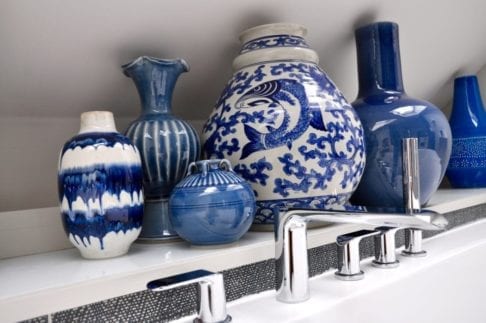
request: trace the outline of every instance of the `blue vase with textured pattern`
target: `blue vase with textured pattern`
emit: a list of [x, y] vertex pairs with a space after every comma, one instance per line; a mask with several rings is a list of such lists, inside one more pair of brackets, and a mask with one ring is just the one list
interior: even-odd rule
[[359, 90], [358, 97], [352, 104], [359, 116], [364, 127], [366, 147], [366, 165], [362, 179], [351, 201], [359, 205], [393, 207], [403, 207], [402, 146], [402, 139], [409, 137], [418, 138], [420, 181], [420, 205], [426, 204], [438, 187], [444, 175], [450, 156], [452, 139], [449, 124], [441, 110], [425, 100], [416, 99], [407, 95], [404, 89], [402, 78], [398, 32], [398, 25], [391, 22], [378, 22], [356, 29], [356, 39], [358, 62]]
[[81, 126], [79, 134], [67, 141], [61, 152], [59, 161], [58, 178], [59, 199], [61, 203], [61, 214], [64, 228], [71, 243], [79, 249], [83, 257], [93, 259], [115, 257], [125, 254], [133, 241], [137, 238], [141, 231], [143, 214], [142, 173], [141, 159], [138, 151], [128, 138], [117, 132], [112, 113], [107, 111], [92, 111], [81, 114]]
[[449, 122], [450, 122], [453, 139], [453, 143], [451, 157], [446, 174], [452, 186], [458, 188], [471, 188], [486, 187], [486, 112], [483, 105], [480, 93], [477, 77], [473, 75], [456, 78], [454, 82], [454, 96], [451, 116]]
[[228, 160], [203, 160], [191, 164], [186, 178], [181, 181], [174, 189], [170, 198], [170, 211], [172, 224], [177, 233], [184, 239], [195, 245], [204, 245], [225, 244], [237, 241], [247, 232], [253, 221], [255, 214], [255, 197], [250, 185], [233, 171]]
[[362, 125], [354, 110], [334, 83], [318, 65], [318, 54], [308, 46], [304, 38], [307, 28], [295, 24], [279, 23], [254, 27], [241, 34], [242, 49], [233, 62], [234, 74], [223, 91], [203, 130], [204, 144], [203, 149], [207, 157], [228, 159], [234, 165], [234, 170], [251, 184], [257, 198], [256, 225], [271, 225], [281, 209], [296, 207], [319, 208], [333, 208], [345, 204], [358, 185], [364, 169], [365, 155]]
[[132, 122], [126, 131], [126, 135], [130, 138], [140, 151], [144, 173], [143, 182], [145, 200], [144, 221], [140, 238], [147, 240], [165, 240], [178, 237], [170, 223], [168, 211], [168, 199], [172, 189], [186, 174], [189, 164], [197, 159], [200, 153], [200, 142], [197, 134], [193, 127], [186, 122], [177, 118], [171, 114], [171, 103], [173, 90], [180, 74], [189, 70], [187, 63], [181, 59], [175, 59], [171, 60], [142, 56], [130, 63], [122, 66], [124, 73], [133, 80], [136, 86], [141, 100], [142, 112], [139, 118]]

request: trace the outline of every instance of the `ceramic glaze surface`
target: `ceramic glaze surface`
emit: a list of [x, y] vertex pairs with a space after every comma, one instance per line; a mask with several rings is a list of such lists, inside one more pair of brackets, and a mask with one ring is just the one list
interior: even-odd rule
[[[223, 92], [204, 128], [204, 151], [208, 157], [229, 159], [234, 166], [234, 171], [251, 183], [257, 199], [256, 224], [269, 224], [282, 207], [313, 207], [320, 208], [344, 204], [352, 194], [362, 175], [365, 157], [362, 126], [355, 112], [331, 80], [313, 61], [280, 59], [288, 50], [285, 39], [281, 49], [276, 44], [282, 32], [276, 36], [265, 36], [265, 43], [257, 46], [259, 40], [250, 38], [243, 46], [244, 50], [252, 47], [255, 54], [261, 51], [260, 46], [272, 46], [279, 59], [252, 64], [237, 70]], [[304, 51], [312, 51], [306, 48], [299, 48]], [[289, 29], [290, 39], [293, 33]], [[244, 55], [253, 54], [247, 51]]]
[[402, 139], [409, 137], [419, 138], [420, 200], [422, 205], [426, 204], [438, 187], [444, 175], [449, 160], [452, 139], [449, 125], [443, 113], [429, 102], [412, 98], [405, 93], [402, 80], [398, 35], [398, 24], [386, 22], [366, 26], [356, 30], [356, 39], [358, 55], [359, 83], [359, 92], [357, 100], [352, 103], [363, 124], [365, 131], [367, 161], [363, 177], [351, 201], [359, 205], [403, 207], [402, 151]]
[[255, 50], [268, 48], [281, 47], [296, 47], [309, 48], [304, 38], [302, 37], [290, 35], [271, 35], [254, 39], [244, 44], [241, 49], [240, 54]]
[[138, 236], [141, 231], [143, 212], [142, 175], [141, 161], [137, 148], [130, 143], [129, 139], [116, 132], [85, 132], [74, 137], [65, 144], [61, 152], [58, 176], [59, 198], [61, 202], [61, 212], [64, 228], [71, 242], [80, 250], [84, 258], [104, 258], [117, 256], [126, 253], [130, 245]]
[[175, 187], [171, 195], [170, 201], [171, 221], [174, 228], [181, 237], [195, 245], [206, 245], [230, 243], [236, 241], [246, 233], [253, 222], [255, 211], [255, 197], [249, 184], [232, 171], [229, 161], [224, 160], [208, 160], [191, 163], [188, 176]]
[[453, 187], [463, 188], [482, 187], [486, 187], [486, 113], [481, 98], [478, 82], [476, 76], [463, 76], [455, 79], [454, 86], [454, 94], [453, 107], [450, 122], [453, 139], [452, 154], [447, 170], [447, 176]]
[[142, 107], [142, 113], [140, 117], [131, 123], [127, 130], [126, 134], [138, 148], [141, 154], [144, 172], [143, 181], [146, 204], [144, 222], [141, 238], [150, 239], [163, 239], [177, 236], [171, 226], [168, 217], [168, 200], [171, 190], [185, 175], [189, 164], [197, 159], [200, 154], [200, 143], [196, 131], [186, 122], [175, 117], [171, 113], [171, 107], [172, 93], [179, 75], [189, 69], [188, 65], [182, 59], [166, 60], [143, 56], [128, 64], [123, 66], [124, 73], [133, 79], [138, 90]]

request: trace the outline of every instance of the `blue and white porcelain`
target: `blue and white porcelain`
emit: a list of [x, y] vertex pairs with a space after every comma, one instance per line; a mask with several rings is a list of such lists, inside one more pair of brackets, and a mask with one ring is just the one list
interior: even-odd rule
[[255, 198], [250, 185], [232, 170], [230, 162], [226, 160], [203, 160], [191, 164], [186, 178], [181, 181], [174, 189], [171, 195], [169, 204], [172, 224], [177, 233], [184, 239], [195, 245], [204, 245], [225, 244], [234, 242], [241, 238], [249, 229], [254, 219], [255, 213]]
[[365, 155], [362, 126], [355, 112], [335, 85], [317, 64], [318, 60], [317, 53], [309, 48], [304, 39], [307, 30], [302, 26], [293, 24], [270, 24], [256, 27], [243, 32], [240, 39], [243, 44], [241, 53], [232, 64], [236, 71], [221, 95], [203, 130], [204, 142], [203, 148], [207, 157], [228, 159], [234, 166], [234, 171], [251, 183], [257, 199], [257, 208], [255, 224], [272, 224], [280, 209], [291, 207], [307, 207], [322, 208], [343, 205], [355, 190], [364, 169]]
[[391, 22], [379, 22], [359, 28], [355, 32], [358, 58], [359, 90], [358, 97], [352, 104], [360, 118], [365, 130], [366, 152], [366, 166], [363, 177], [352, 199], [353, 203], [369, 206], [403, 207], [402, 148], [402, 139], [408, 137], [418, 137], [420, 182], [420, 201], [422, 205], [426, 204], [438, 187], [444, 175], [450, 156], [452, 139], [449, 124], [442, 111], [427, 101], [409, 97], [405, 92], [402, 79], [398, 31], [398, 25]]
[[250, 40], [244, 43], [240, 51], [240, 55], [251, 51], [262, 49], [275, 48], [287, 47], [299, 48], [309, 48], [305, 40], [302, 36], [298, 35], [292, 35], [280, 34], [278, 35], [267, 35]]
[[141, 231], [143, 212], [142, 173], [141, 159], [137, 148], [131, 144], [130, 140], [116, 131], [114, 120], [111, 112], [103, 111], [94, 111], [81, 114], [81, 126], [79, 134], [68, 141], [64, 146], [60, 155], [58, 173], [58, 185], [62, 219], [65, 230], [72, 244], [80, 250], [82, 256], [86, 258], [106, 258], [119, 256], [125, 254], [134, 240], [138, 237]]
[[471, 188], [486, 187], [486, 115], [480, 93], [477, 77], [473, 75], [469, 75], [456, 78], [454, 82], [454, 96], [451, 116], [449, 122], [450, 122], [453, 139], [452, 152], [446, 174], [452, 186], [458, 188]]
[[200, 143], [197, 133], [191, 125], [171, 114], [171, 108], [172, 94], [177, 80], [180, 74], [189, 70], [187, 63], [181, 59], [163, 59], [143, 56], [122, 67], [125, 75], [133, 79], [139, 93], [142, 109], [140, 117], [131, 123], [127, 130], [126, 134], [138, 148], [141, 154], [144, 173], [143, 180], [145, 199], [144, 224], [140, 238], [146, 240], [164, 240], [176, 238], [177, 236], [170, 223], [168, 211], [168, 199], [172, 189], [186, 174], [189, 164], [197, 160], [200, 154]]

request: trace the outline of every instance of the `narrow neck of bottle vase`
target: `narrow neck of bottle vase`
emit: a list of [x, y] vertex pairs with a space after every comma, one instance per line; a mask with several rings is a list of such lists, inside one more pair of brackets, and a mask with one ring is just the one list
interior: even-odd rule
[[402, 77], [398, 32], [398, 25], [391, 23], [377, 23], [357, 29], [355, 33], [356, 39], [358, 61], [359, 91], [358, 97], [363, 97], [390, 92], [404, 93]]
[[143, 114], [164, 113], [170, 113], [171, 111], [172, 94], [178, 77], [180, 73], [175, 68], [169, 67], [148, 67], [130, 74], [130, 77], [133, 79], [138, 91], [141, 103]]

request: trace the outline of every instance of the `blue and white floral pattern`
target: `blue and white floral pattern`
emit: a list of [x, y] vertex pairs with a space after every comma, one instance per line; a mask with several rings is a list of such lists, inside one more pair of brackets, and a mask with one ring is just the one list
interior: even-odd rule
[[235, 171], [252, 184], [257, 200], [257, 213], [255, 223], [267, 224], [272, 223], [278, 209], [287, 205], [321, 207], [344, 204], [356, 188], [364, 169], [365, 159], [363, 128], [355, 112], [329, 78], [316, 64], [299, 61], [276, 61], [245, 67], [236, 72], [223, 92], [203, 130], [205, 152], [208, 157], [230, 159]]
[[274, 215], [278, 214], [281, 211], [290, 208], [308, 208], [325, 209], [331, 206], [335, 207], [344, 205], [350, 197], [349, 194], [331, 195], [318, 196], [305, 198], [288, 199], [284, 199], [269, 201], [258, 201], [256, 213], [257, 214], [254, 222], [260, 224], [268, 224], [272, 223]]
[[296, 47], [309, 48], [304, 38], [298, 36], [290, 35], [271, 35], [254, 39], [244, 44], [240, 52], [240, 54], [255, 50], [268, 48], [279, 47]]

